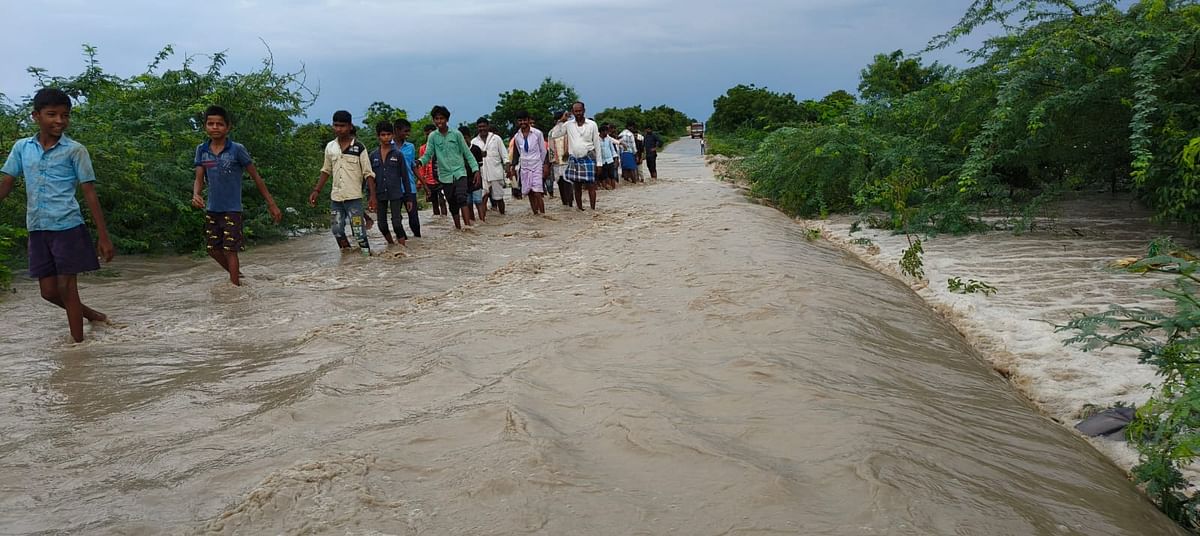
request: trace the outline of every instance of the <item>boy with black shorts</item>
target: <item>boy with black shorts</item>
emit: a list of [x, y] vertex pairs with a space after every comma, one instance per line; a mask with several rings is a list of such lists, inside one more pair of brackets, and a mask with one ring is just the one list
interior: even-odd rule
[[[244, 250], [242, 191], [243, 174], [248, 173], [255, 182], [257, 189], [266, 201], [270, 216], [275, 223], [281, 222], [282, 214], [244, 146], [229, 139], [228, 134], [231, 127], [227, 111], [219, 106], [209, 106], [204, 112], [204, 127], [209, 140], [196, 147], [194, 160], [195, 172], [192, 206], [206, 210], [204, 230], [207, 253], [228, 273], [232, 285], [240, 285], [240, 269], [239, 252]], [[202, 198], [204, 184], [208, 184], [208, 200]]]
[[[104, 216], [94, 185], [95, 177], [89, 153], [84, 146], [64, 135], [69, 123], [72, 104], [67, 94], [58, 89], [44, 88], [35, 93], [31, 118], [40, 127], [37, 135], [16, 141], [0, 172], [0, 201], [13, 190], [16, 176], [26, 181], [29, 276], [38, 279], [42, 299], [66, 310], [71, 338], [78, 343], [83, 340], [83, 318], [93, 322], [107, 322], [106, 315], [83, 305], [78, 294], [77, 274], [100, 269], [97, 254], [107, 262], [114, 257], [114, 249], [107, 232]], [[82, 190], [96, 227], [98, 241], [93, 244], [75, 197], [77, 188]]]
[[[479, 167], [460, 131], [448, 127], [450, 112], [446, 107], [438, 105], [433, 107], [430, 114], [436, 129], [428, 135], [426, 152], [418, 161], [420, 165], [424, 165], [436, 157], [437, 163], [436, 175], [450, 205], [450, 211], [457, 229], [461, 229], [463, 220], [470, 226], [468, 202], [472, 184], [478, 183], [480, 179]], [[468, 165], [473, 175], [470, 179], [466, 176]]]

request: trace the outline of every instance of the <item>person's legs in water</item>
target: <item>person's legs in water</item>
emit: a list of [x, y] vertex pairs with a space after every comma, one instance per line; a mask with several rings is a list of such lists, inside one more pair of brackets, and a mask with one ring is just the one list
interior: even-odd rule
[[[361, 218], [365, 215], [363, 199], [346, 200], [345, 202], [349, 218], [353, 218], [356, 216]], [[359, 247], [365, 249], [369, 248], [369, 243], [366, 226], [364, 221], [364, 225], [360, 227], [359, 232], [356, 238]]]
[[76, 285], [76, 273], [99, 269], [94, 243], [84, 227], [80, 226], [66, 231], [34, 231], [29, 234], [29, 275], [38, 279], [42, 298], [66, 311], [72, 337], [77, 343], [83, 340], [82, 321], [85, 318], [92, 322], [107, 322], [107, 316], [80, 303]]
[[230, 274], [231, 282], [236, 285], [240, 284], [236, 281], [236, 277], [235, 273], [230, 271], [230, 265], [228, 257], [223, 249], [210, 248], [208, 251], [209, 256], [215, 260], [220, 266], [223, 269]]
[[588, 193], [590, 205], [590, 208], [594, 211], [596, 207], [597, 191], [597, 187], [595, 181], [587, 184]]
[[440, 189], [447, 204], [446, 210], [443, 213], [443, 215], [449, 213], [452, 217], [454, 225], [456, 229], [461, 229], [462, 208], [458, 201], [453, 182], [450, 184], [443, 184]]
[[505, 215], [505, 197], [508, 190], [506, 181], [490, 181], [487, 186], [487, 194], [492, 201], [493, 208], [497, 210], [501, 215]]
[[475, 194], [476, 198], [475, 198], [479, 222], [486, 222], [486, 215], [488, 204], [488, 193], [484, 190], [477, 190]]
[[573, 184], [575, 205], [578, 211], [585, 211], [582, 203], [583, 196], [583, 192], [585, 188], [584, 184]]
[[84, 306], [79, 298], [77, 286], [77, 277], [74, 273], [70, 275], [59, 275], [54, 278], [57, 289], [57, 295], [61, 298], [63, 307], [67, 314], [70, 333], [76, 343], [84, 341], [83, 332]]
[[635, 182], [633, 169], [635, 164], [635, 158], [632, 153], [626, 152], [622, 152], [620, 155], [620, 165], [622, 178], [629, 182]]
[[571, 182], [567, 181], [563, 178], [558, 179], [559, 192], [563, 205], [569, 207], [574, 206], [574, 186]]
[[240, 278], [238, 253], [243, 246], [242, 212], [223, 212], [219, 213], [209, 212], [205, 216], [205, 239], [207, 252], [229, 275], [231, 284], [240, 285]]
[[646, 163], [651, 179], [657, 179], [657, 174], [656, 163], [657, 155], [653, 154], [646, 157]]
[[469, 216], [469, 220], [464, 220], [465, 225], [473, 225], [477, 220], [479, 216], [476, 211], [479, 205], [483, 203], [482, 195], [482, 191], [475, 188], [475, 186], [471, 181], [471, 177], [466, 178], [467, 184], [467, 197], [466, 202], [467, 212]]
[[461, 216], [463, 225], [469, 227], [473, 225], [474, 217], [470, 200], [470, 179], [464, 176], [455, 180], [453, 184], [454, 199], [459, 207], [459, 215]]
[[388, 200], [379, 200], [376, 213], [379, 218], [379, 230], [389, 245], [394, 244], [395, 242], [390, 232], [388, 221], [390, 203]]
[[411, 231], [415, 238], [421, 238], [419, 212], [416, 193], [406, 194], [405, 202], [407, 205], [406, 209], [408, 213], [409, 225]]
[[[66, 309], [66, 302], [59, 293], [58, 276], [39, 277], [39, 286], [42, 298], [46, 301], [61, 308]], [[83, 318], [93, 322], [103, 322], [107, 321], [107, 316], [102, 313], [83, 305], [81, 310]]]
[[351, 246], [345, 232], [345, 228], [349, 219], [349, 214], [344, 201], [331, 201], [331, 230], [340, 248], [345, 249]]
[[[404, 200], [401, 199], [379, 202], [379, 209], [382, 210], [385, 205], [390, 205], [391, 217], [391, 222], [396, 234], [397, 242], [401, 245], [405, 245], [407, 240], [407, 235], [403, 227], [402, 223], [404, 215]], [[383, 222], [384, 218], [383, 214], [379, 215], [381, 229], [384, 224]]]
[[439, 189], [437, 185], [427, 185], [425, 186], [427, 193], [427, 201], [432, 206], [432, 215], [440, 215], [444, 212], [440, 210], [438, 201]]

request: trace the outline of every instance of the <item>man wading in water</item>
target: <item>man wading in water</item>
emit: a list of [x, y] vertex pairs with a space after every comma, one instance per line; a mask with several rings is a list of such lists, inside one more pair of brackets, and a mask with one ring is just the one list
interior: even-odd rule
[[518, 154], [515, 164], [515, 171], [522, 193], [529, 197], [531, 211], [535, 214], [545, 214], [544, 200], [542, 197], [545, 184], [543, 179], [548, 175], [546, 161], [547, 151], [543, 134], [537, 129], [531, 126], [532, 121], [526, 110], [520, 110], [516, 115], [520, 128], [512, 139]]
[[[471, 142], [472, 146], [479, 148], [483, 156], [481, 166], [482, 184], [485, 197], [490, 197], [500, 214], [505, 214], [505, 200], [507, 192], [506, 174], [505, 170], [509, 163], [508, 154], [500, 137], [491, 133], [489, 120], [485, 117], [480, 117], [477, 122], [477, 135]], [[481, 204], [479, 208], [480, 220], [484, 220], [486, 213], [486, 204]]]
[[[439, 105], [433, 107], [430, 114], [436, 129], [430, 133], [427, 142], [427, 151], [419, 160], [420, 165], [426, 165], [435, 157], [438, 165], [436, 176], [443, 189], [450, 204], [450, 211], [457, 229], [462, 229], [462, 222], [470, 225], [469, 199], [471, 182], [478, 183], [480, 176], [478, 165], [460, 132], [448, 128], [450, 113], [446, 107]], [[473, 181], [466, 176], [468, 165], [473, 173]]]
[[598, 128], [595, 122], [585, 117], [585, 104], [577, 100], [572, 106], [573, 121], [568, 121], [566, 125], [569, 157], [564, 177], [575, 185], [574, 198], [578, 210], [583, 211], [582, 198], [583, 189], [587, 190], [591, 209], [595, 211], [596, 201], [596, 166], [600, 159], [601, 142]]

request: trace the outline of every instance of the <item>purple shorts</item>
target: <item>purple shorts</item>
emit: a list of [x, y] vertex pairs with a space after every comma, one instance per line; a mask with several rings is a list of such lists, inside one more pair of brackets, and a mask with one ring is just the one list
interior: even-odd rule
[[38, 279], [60, 275], [71, 275], [98, 270], [100, 266], [95, 245], [85, 225], [81, 225], [71, 229], [60, 231], [30, 231], [28, 239], [29, 265], [29, 273], [32, 278]]

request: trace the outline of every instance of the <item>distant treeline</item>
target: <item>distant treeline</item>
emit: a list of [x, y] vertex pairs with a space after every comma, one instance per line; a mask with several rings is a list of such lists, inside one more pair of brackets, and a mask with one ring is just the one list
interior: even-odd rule
[[[268, 57], [259, 69], [245, 73], [225, 72], [226, 55], [190, 56], [178, 60], [171, 46], [161, 50], [142, 74], [124, 78], [102, 70], [95, 47], [84, 46], [86, 61], [82, 72], [73, 76], [53, 76], [39, 68], [28, 69], [41, 86], [61, 87], [76, 101], [67, 135], [88, 146], [98, 179], [97, 188], [115, 246], [123, 253], [189, 252], [202, 250], [202, 212], [190, 206], [194, 150], [205, 138], [200, 114], [213, 103], [229, 108], [233, 125], [230, 138], [247, 146], [280, 207], [289, 208], [281, 226], [271, 223], [262, 198], [253, 190], [252, 181], [245, 181], [246, 236], [251, 242], [281, 238], [298, 229], [326, 224], [328, 208], [307, 206], [306, 200], [321, 167], [322, 147], [334, 137], [327, 121], [299, 122], [317, 95], [303, 84], [305, 72], [281, 72]], [[544, 131], [553, 125], [552, 111], [567, 110], [580, 97], [570, 85], [547, 78], [535, 89], [502, 92], [490, 120], [505, 139], [516, 129], [515, 114], [526, 109]], [[13, 268], [20, 265], [26, 243], [24, 181], [18, 181], [18, 187], [0, 206], [0, 288], [10, 281]], [[683, 134], [691, 119], [666, 105], [645, 109], [634, 107], [606, 109], [595, 114], [597, 120], [625, 123], [628, 119], [668, 134]], [[15, 140], [36, 133], [28, 102], [14, 103], [0, 94], [0, 159], [6, 158]], [[364, 110], [353, 110], [363, 143], [375, 147], [375, 122], [410, 116], [404, 109], [378, 101]], [[414, 120], [412, 142], [423, 143], [422, 126], [429, 123], [428, 114]], [[477, 118], [454, 117], [473, 127]]]
[[931, 40], [929, 50], [946, 48], [984, 24], [1007, 30], [971, 52], [972, 67], [959, 70], [898, 51], [878, 55], [862, 70], [857, 99], [841, 90], [819, 101], [797, 101], [793, 95], [740, 84], [715, 100], [709, 127], [713, 152], [746, 157], [729, 168], [733, 174], [750, 181], [754, 192], [777, 202], [782, 209], [805, 217], [863, 210], [872, 224], [913, 232], [961, 232], [983, 228], [982, 215], [1006, 215], [1019, 231], [1040, 204], [1067, 190], [1132, 191], [1162, 219], [1200, 229], [1200, 35], [1200, 9], [1195, 1], [1141, 0], [1123, 10], [1117, 1], [976, 0], [956, 26]]

